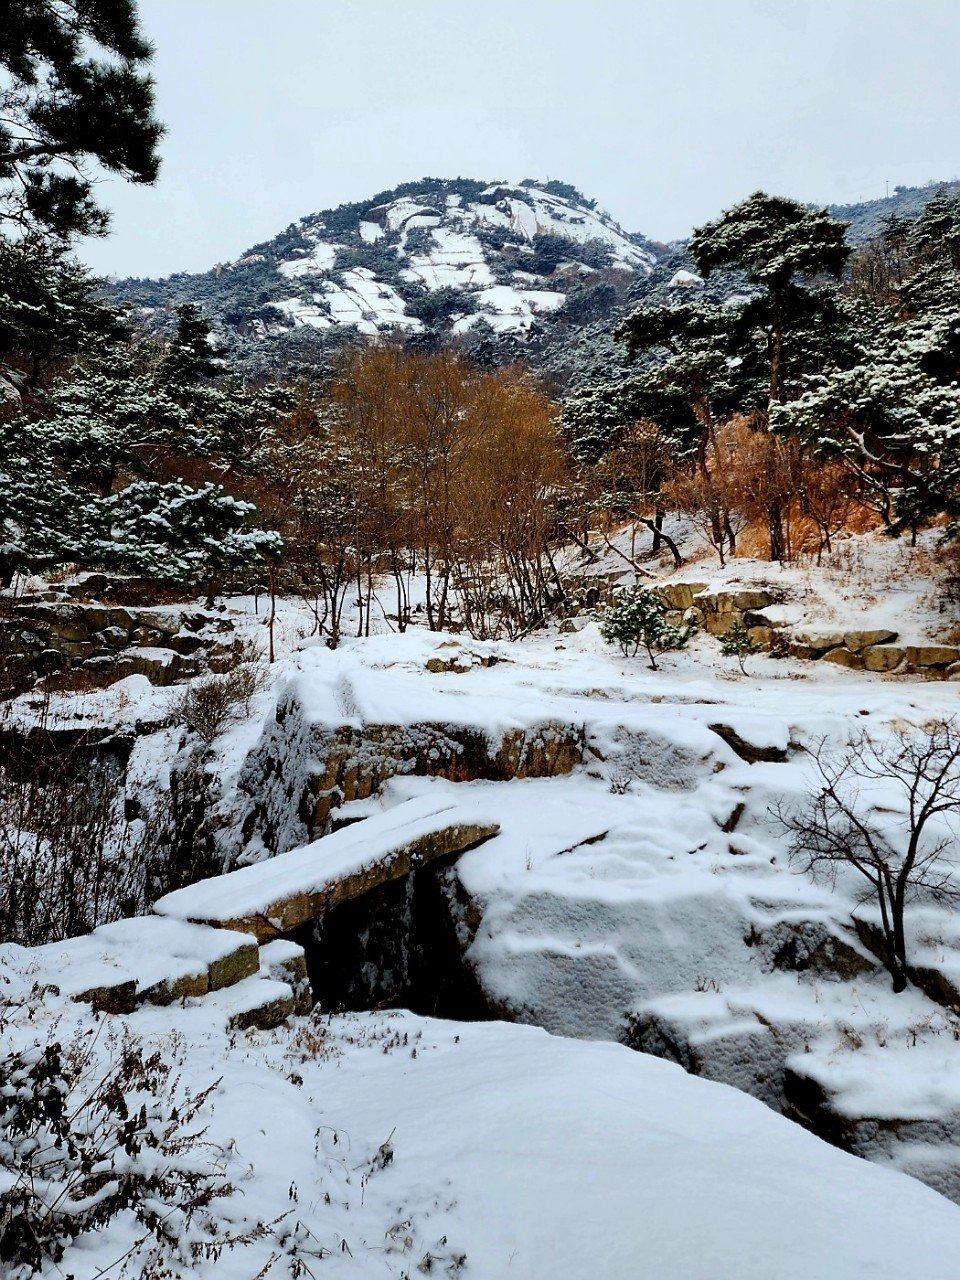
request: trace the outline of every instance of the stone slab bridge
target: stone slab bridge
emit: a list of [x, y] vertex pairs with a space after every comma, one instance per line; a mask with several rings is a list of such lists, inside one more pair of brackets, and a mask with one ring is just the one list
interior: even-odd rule
[[64, 995], [109, 1013], [128, 1013], [144, 1004], [168, 1005], [180, 1000], [201, 997], [221, 1010], [229, 1029], [274, 1026], [293, 1013], [307, 1011], [313, 1004], [303, 949], [283, 935], [320, 918], [336, 907], [435, 860], [462, 852], [499, 833], [498, 821], [452, 800], [431, 797], [411, 800], [296, 849], [181, 889], [158, 900], [151, 914], [101, 926], [88, 935], [36, 948], [0, 944], [0, 998], [4, 969], [41, 987], [55, 987]]

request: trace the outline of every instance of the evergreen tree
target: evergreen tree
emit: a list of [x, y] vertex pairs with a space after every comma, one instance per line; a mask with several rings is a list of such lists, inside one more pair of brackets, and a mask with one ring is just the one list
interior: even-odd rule
[[742, 673], [746, 674], [746, 658], [762, 652], [762, 647], [753, 641], [742, 618], [737, 617], [726, 634], [722, 636], [720, 641], [721, 651], [726, 657], [732, 657], [736, 659]]
[[210, 584], [258, 559], [277, 558], [283, 547], [278, 534], [253, 527], [250, 522], [257, 508], [251, 503], [237, 500], [212, 483], [195, 490], [180, 483], [135, 482], [103, 502], [104, 526], [109, 528], [110, 537], [86, 551], [90, 558], [103, 565], [134, 571], [153, 580], [177, 584]]
[[960, 197], [943, 190], [935, 195], [914, 221], [888, 219], [876, 241], [854, 267], [855, 296], [842, 305], [849, 339], [820, 370], [807, 374], [772, 418], [778, 429], [802, 433], [819, 451], [839, 454], [869, 494], [891, 533], [916, 529], [939, 515], [960, 516]]
[[21, 411], [0, 427], [0, 535], [5, 541], [4, 576], [9, 579], [11, 565], [41, 568], [70, 561], [121, 569], [170, 582], [195, 583], [213, 580], [254, 559], [274, 555], [280, 546], [277, 536], [250, 526], [253, 509], [211, 483], [195, 488], [165, 479], [178, 458], [193, 458], [224, 475], [283, 410], [289, 397], [280, 388], [248, 390], [235, 380], [220, 388], [214, 376], [222, 368], [206, 347], [206, 323], [191, 312], [176, 340], [158, 351], [144, 343], [99, 341], [85, 351], [38, 405]]
[[863, 485], [891, 533], [917, 528], [941, 512], [960, 516], [960, 387], [950, 371], [960, 310], [951, 304], [943, 315], [927, 314], [899, 323], [892, 311], [861, 299], [846, 306], [853, 338], [852, 356], [802, 380], [794, 400], [775, 408], [771, 418], [774, 428], [802, 435], [816, 451], [840, 455]]
[[[824, 339], [836, 324], [832, 293], [810, 287], [821, 276], [839, 277], [849, 256], [844, 223], [822, 210], [813, 211], [798, 202], [758, 192], [714, 221], [695, 230], [689, 247], [700, 274], [707, 276], [716, 269], [740, 268], [757, 291], [745, 308], [744, 321], [764, 335], [767, 373], [766, 410], [789, 399], [791, 381], [810, 368], [810, 348], [822, 348]], [[771, 560], [782, 559], [784, 548], [782, 513], [774, 503], [768, 513]]]
[[14, 241], [0, 237], [0, 399], [4, 399], [4, 381], [9, 395], [32, 396], [61, 361], [97, 341], [120, 339], [126, 331], [121, 315], [100, 297], [100, 284], [76, 262], [67, 257], [63, 243], [32, 234]]
[[605, 642], [618, 644], [624, 656], [635, 656], [642, 646], [646, 651], [651, 670], [657, 670], [655, 653], [684, 647], [696, 629], [696, 623], [691, 620], [678, 627], [666, 622], [666, 607], [655, 590], [637, 583], [619, 591], [613, 604], [602, 612], [599, 627], [600, 633]]
[[648, 308], [642, 307], [630, 314], [617, 331], [626, 340], [632, 360], [645, 353], [660, 352], [662, 358], [649, 364], [639, 380], [637, 403], [643, 407], [645, 416], [653, 419], [674, 443], [676, 455], [695, 454], [702, 465], [705, 446], [714, 431], [718, 418], [736, 411], [747, 412], [759, 402], [758, 362], [755, 344], [751, 345], [751, 326], [743, 320], [743, 307], [728, 307], [699, 301]]
[[189, 430], [178, 443], [181, 450], [214, 453], [222, 457], [228, 468], [245, 463], [257, 449], [263, 435], [292, 404], [290, 394], [274, 383], [255, 388], [228, 374], [227, 362], [217, 353], [212, 343], [210, 323], [199, 309], [190, 303], [177, 308], [177, 331], [160, 360], [155, 374], [157, 388], [182, 408], [190, 424]]
[[0, 222], [22, 231], [49, 232], [64, 239], [80, 234], [104, 234], [109, 217], [94, 201], [92, 169], [99, 168], [137, 183], [153, 183], [159, 168], [157, 146], [162, 130], [155, 118], [153, 84], [144, 70], [153, 52], [139, 30], [134, 0], [0, 0], [0, 66], [5, 71], [0, 87]]
[[164, 355], [161, 366], [161, 377], [170, 386], [176, 388], [190, 388], [205, 380], [215, 378], [225, 371], [225, 362], [215, 354], [210, 339], [211, 325], [198, 307], [190, 302], [176, 307], [177, 323], [176, 332]]

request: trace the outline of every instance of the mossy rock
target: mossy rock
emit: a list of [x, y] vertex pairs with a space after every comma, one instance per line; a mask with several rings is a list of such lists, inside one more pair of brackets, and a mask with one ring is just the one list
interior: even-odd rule
[[210, 963], [208, 973], [209, 989], [213, 991], [234, 985], [259, 971], [259, 949], [254, 939], [245, 937], [234, 951]]

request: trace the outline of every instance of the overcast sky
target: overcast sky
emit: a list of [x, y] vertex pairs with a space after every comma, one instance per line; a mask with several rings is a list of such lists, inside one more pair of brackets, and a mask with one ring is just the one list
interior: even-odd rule
[[161, 178], [152, 189], [105, 181], [100, 194], [115, 214], [111, 237], [82, 245], [82, 255], [99, 273], [157, 275], [224, 262], [306, 214], [427, 175], [492, 180], [551, 176], [575, 183], [627, 227], [659, 239], [672, 239], [759, 187], [813, 201], [854, 201], [883, 195], [886, 185], [960, 176], [960, 2], [956, 0], [140, 0], [143, 24], [157, 51], [154, 65], [160, 113], [167, 127]]

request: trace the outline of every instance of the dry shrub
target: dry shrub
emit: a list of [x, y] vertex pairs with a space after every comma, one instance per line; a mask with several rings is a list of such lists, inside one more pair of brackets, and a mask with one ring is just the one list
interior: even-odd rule
[[26, 753], [0, 767], [0, 940], [31, 946], [82, 934], [101, 924], [142, 911], [166, 855], [154, 815], [127, 816], [121, 768], [108, 758], [98, 758], [95, 745], [80, 743], [64, 750], [52, 750], [45, 759], [28, 759]]
[[820, 558], [833, 549], [833, 540], [840, 532], [876, 527], [878, 517], [865, 502], [856, 478], [840, 461], [815, 457], [799, 440], [777, 436], [747, 417], [737, 417], [713, 430], [700, 465], [675, 471], [664, 487], [665, 499], [692, 519], [723, 560], [725, 553], [753, 556], [764, 555], [789, 561], [805, 556]]
[[248, 662], [240, 665], [227, 672], [195, 680], [184, 691], [175, 710], [176, 716], [208, 746], [232, 724], [250, 714], [252, 697], [263, 687], [266, 680], [266, 671], [262, 664]]
[[[227, 1153], [206, 1141], [198, 1115], [217, 1082], [197, 1093], [187, 1089], [156, 1048], [149, 1050], [129, 1033], [108, 1041], [106, 1071], [94, 1037], [65, 1046], [53, 1040], [3, 1052], [0, 1065], [0, 1269], [8, 1280], [25, 1280], [49, 1266], [56, 1270], [73, 1240], [104, 1229], [122, 1214], [136, 1230], [133, 1244], [108, 1269], [142, 1277], [174, 1275], [173, 1267], [212, 1258], [240, 1240], [228, 1238], [212, 1207], [233, 1189], [225, 1174]], [[262, 1226], [245, 1237], [263, 1234]]]

